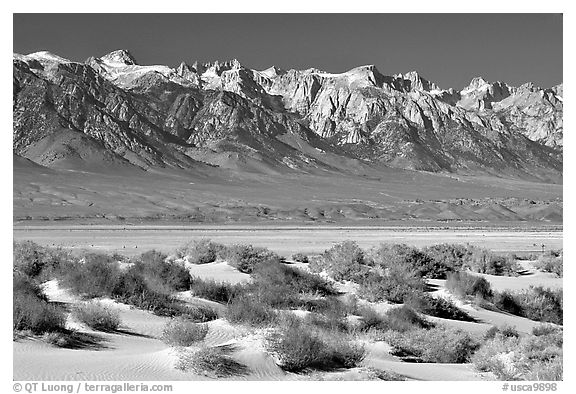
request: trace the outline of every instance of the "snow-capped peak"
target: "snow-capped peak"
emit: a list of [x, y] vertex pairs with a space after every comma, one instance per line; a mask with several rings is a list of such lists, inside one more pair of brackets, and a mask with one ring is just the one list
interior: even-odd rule
[[126, 65], [135, 65], [137, 64], [135, 59], [129, 51], [124, 49], [120, 50], [117, 50], [99, 58], [103, 61], [107, 63], [114, 63]]
[[47, 51], [41, 51], [33, 53], [23, 56], [28, 59], [33, 59], [41, 62], [44, 61], [60, 63], [71, 63], [73, 62], [68, 59], [64, 58]]

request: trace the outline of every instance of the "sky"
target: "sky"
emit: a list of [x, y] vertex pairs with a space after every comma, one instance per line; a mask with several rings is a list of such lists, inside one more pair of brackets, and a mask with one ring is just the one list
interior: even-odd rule
[[562, 14], [14, 14], [13, 51], [25, 54], [44, 49], [74, 61], [83, 61], [91, 56], [101, 56], [117, 49], [128, 49], [140, 65], [161, 64], [176, 66], [182, 62], [225, 60], [236, 58], [247, 67], [260, 70], [275, 65], [284, 69], [304, 69], [313, 67], [330, 72], [343, 72], [359, 65], [374, 64], [385, 76], [414, 70], [443, 88], [462, 88], [478, 75], [489, 81], [503, 81], [515, 87], [530, 81], [542, 87], [550, 87], [562, 82]]

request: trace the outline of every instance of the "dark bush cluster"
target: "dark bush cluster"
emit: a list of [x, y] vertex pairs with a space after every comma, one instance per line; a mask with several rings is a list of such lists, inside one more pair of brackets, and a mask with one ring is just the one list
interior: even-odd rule
[[221, 244], [213, 242], [209, 239], [201, 239], [199, 240], [195, 240], [176, 251], [176, 255], [180, 258], [186, 258], [187, 261], [193, 264], [205, 264], [215, 262], [221, 255], [226, 247]]
[[488, 250], [480, 248], [474, 248], [472, 255], [466, 265], [470, 270], [475, 272], [492, 275], [502, 275], [513, 276], [518, 275], [519, 267], [518, 265], [512, 256], [508, 256], [498, 255]]
[[407, 300], [407, 304], [416, 310], [427, 315], [447, 319], [463, 321], [475, 321], [472, 317], [449, 300], [441, 297], [433, 297], [426, 293], [418, 293], [411, 297]]
[[302, 253], [297, 253], [293, 255], [292, 256], [292, 260], [296, 262], [305, 263], [309, 263], [309, 259], [308, 256]]
[[189, 290], [191, 278], [189, 272], [181, 264], [166, 261], [167, 256], [160, 252], [152, 250], [144, 253], [134, 260], [134, 265], [130, 268], [146, 279], [151, 287], [162, 290], [164, 288], [168, 291], [180, 291]]
[[380, 273], [376, 271], [370, 271], [361, 278], [357, 280], [359, 284], [358, 293], [360, 297], [372, 302], [384, 301], [385, 300], [396, 303], [402, 303], [416, 294], [422, 293], [426, 287], [424, 280], [412, 270], [403, 266], [392, 266], [384, 273]]
[[42, 275], [45, 277], [51, 274], [59, 267], [61, 263], [72, 261], [73, 259], [70, 253], [61, 248], [51, 248], [41, 246], [31, 241], [13, 242], [13, 264], [14, 270], [18, 271], [26, 275], [34, 278]]
[[423, 362], [444, 363], [467, 363], [479, 346], [477, 339], [472, 337], [464, 331], [441, 326], [437, 326], [429, 329], [415, 329], [402, 332], [398, 331], [387, 331], [383, 333], [383, 339], [394, 347], [397, 355], [407, 357], [415, 357]]
[[263, 302], [259, 299], [252, 295], [245, 295], [236, 296], [229, 304], [225, 315], [226, 319], [232, 323], [248, 324], [254, 326], [266, 326], [275, 322], [277, 317], [275, 310], [268, 304]]
[[469, 296], [476, 297], [486, 300], [490, 300], [493, 294], [490, 283], [484, 278], [464, 272], [449, 273], [446, 282], [446, 288], [452, 293], [459, 297], [464, 298]]
[[174, 346], [184, 346], [186, 347], [203, 340], [206, 336], [209, 329], [206, 324], [198, 324], [186, 318], [180, 317], [176, 317], [169, 321], [164, 328], [162, 335], [162, 340], [169, 345]]
[[390, 331], [388, 330], [403, 332], [415, 329], [423, 329], [432, 327], [433, 325], [418, 315], [418, 313], [411, 307], [405, 305], [400, 307], [390, 309], [384, 314], [380, 314], [373, 309], [368, 307], [362, 308], [360, 312], [361, 318], [359, 329], [363, 331], [374, 329], [382, 331]]
[[83, 295], [90, 298], [106, 296], [111, 296], [121, 277], [122, 273], [116, 261], [110, 256], [104, 254], [90, 253], [84, 255], [80, 261], [70, 261], [60, 264], [57, 275], [64, 286], [72, 289], [75, 293]]
[[201, 346], [195, 349], [179, 349], [177, 356], [176, 369], [186, 372], [190, 371], [196, 374], [207, 376], [213, 378], [222, 378], [246, 375], [249, 371], [247, 366], [238, 362], [230, 356], [235, 351], [235, 347], [231, 345], [221, 345], [213, 347]]
[[486, 338], [487, 340], [473, 356], [471, 360], [477, 370], [484, 372], [491, 371], [500, 380], [533, 380], [553, 381], [562, 380], [563, 374], [563, 337], [561, 328], [553, 328], [549, 326], [543, 330], [537, 330], [538, 335], [521, 336], [499, 331], [495, 332], [493, 336]]
[[563, 277], [563, 254], [562, 250], [558, 251], [549, 251], [539, 257], [537, 261], [534, 264], [536, 268], [544, 272], [548, 272], [553, 273], [560, 277]]
[[28, 330], [35, 334], [42, 334], [48, 332], [62, 331], [65, 327], [66, 318], [63, 310], [54, 304], [49, 303], [38, 284], [30, 277], [20, 272], [13, 272], [13, 330], [16, 331]]
[[365, 358], [365, 351], [364, 347], [349, 340], [343, 336], [332, 333], [328, 335], [324, 335], [313, 326], [297, 318], [287, 318], [280, 327], [267, 337], [266, 345], [268, 350], [274, 354], [278, 360], [280, 366], [287, 371], [298, 372], [309, 369], [328, 370], [342, 368], [351, 368], [356, 366]]
[[222, 252], [223, 259], [227, 261], [229, 265], [237, 269], [241, 272], [251, 274], [259, 265], [267, 265], [276, 264], [282, 262], [283, 260], [280, 256], [266, 248], [259, 247], [255, 247], [251, 245], [234, 245], [225, 248]]
[[314, 272], [320, 272], [324, 271], [332, 278], [337, 281], [347, 280], [354, 281], [368, 271], [368, 267], [365, 266], [365, 258], [364, 251], [353, 241], [343, 241], [324, 252], [320, 257], [313, 260], [309, 266], [310, 270]]
[[119, 313], [104, 305], [94, 302], [89, 302], [76, 306], [73, 310], [73, 316], [81, 322], [96, 330], [103, 331], [112, 331], [117, 330], [121, 323]]
[[197, 277], [191, 277], [190, 290], [193, 295], [213, 301], [221, 303], [228, 303], [236, 296], [244, 291], [244, 285], [235, 285], [225, 282], [220, 282], [210, 279], [204, 279]]
[[384, 271], [397, 268], [402, 267], [404, 271], [413, 272], [418, 276], [422, 277], [437, 278], [445, 277], [446, 268], [442, 266], [425, 253], [416, 248], [403, 244], [381, 244], [378, 248], [372, 249], [370, 255], [370, 264]]
[[531, 286], [531, 288], [512, 293], [508, 291], [497, 293], [494, 297], [494, 305], [498, 308], [509, 313], [537, 321], [553, 323], [563, 325], [563, 294], [562, 290], [555, 290], [544, 288], [540, 286]]

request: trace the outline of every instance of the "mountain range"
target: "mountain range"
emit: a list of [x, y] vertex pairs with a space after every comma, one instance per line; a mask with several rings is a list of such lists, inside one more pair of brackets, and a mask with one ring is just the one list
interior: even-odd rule
[[256, 173], [281, 174], [359, 173], [386, 168], [453, 174], [494, 175], [500, 177], [557, 183], [562, 182], [563, 110], [563, 84], [544, 89], [529, 82], [517, 87], [476, 77], [462, 90], [444, 89], [414, 71], [403, 74], [384, 75], [373, 65], [360, 66], [343, 73], [331, 73], [313, 68], [302, 70], [283, 70], [274, 66], [261, 71], [248, 68], [236, 60], [199, 64], [180, 63], [179, 67], [140, 65], [127, 50], [119, 50], [100, 57], [92, 57], [83, 62], [72, 61], [48, 52], [13, 55], [13, 153], [45, 167], [105, 172], [115, 168], [135, 168], [149, 171], [174, 168], [194, 172], [209, 167]]

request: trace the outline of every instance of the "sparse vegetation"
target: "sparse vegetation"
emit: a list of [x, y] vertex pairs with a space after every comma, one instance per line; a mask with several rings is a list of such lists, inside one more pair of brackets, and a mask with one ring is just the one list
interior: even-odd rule
[[169, 345], [174, 346], [190, 346], [195, 343], [203, 340], [206, 336], [209, 329], [206, 324], [200, 324], [183, 317], [177, 317], [170, 320], [165, 327], [162, 334], [162, 340]]
[[521, 316], [537, 321], [553, 323], [563, 325], [563, 294], [561, 290], [555, 290], [544, 288], [540, 286], [531, 286], [530, 288], [513, 293], [509, 292], [498, 293], [494, 298], [494, 302], [495, 306], [502, 310], [516, 315]]
[[354, 281], [368, 271], [368, 267], [364, 266], [364, 251], [353, 241], [344, 241], [327, 250], [318, 258], [311, 261], [309, 267], [312, 272], [318, 273], [324, 271], [332, 278], [337, 281], [348, 280]]
[[238, 294], [243, 291], [243, 285], [234, 285], [224, 282], [219, 282], [209, 279], [202, 279], [198, 277], [191, 277], [190, 290], [195, 296], [222, 303], [228, 303]]
[[149, 286], [156, 289], [168, 291], [181, 291], [188, 290], [190, 286], [190, 274], [183, 266], [173, 262], [167, 262], [165, 254], [153, 250], [144, 253], [135, 259], [134, 266], [130, 268], [146, 279]]
[[382, 334], [384, 339], [394, 347], [398, 355], [402, 356], [415, 357], [423, 362], [446, 363], [464, 363], [469, 361], [472, 355], [479, 346], [478, 341], [467, 333], [463, 331], [440, 326], [438, 326], [428, 329], [421, 329], [409, 330], [404, 332], [394, 331], [387, 331]]
[[47, 332], [62, 331], [65, 327], [65, 315], [63, 310], [59, 307], [48, 302], [40, 287], [35, 283], [33, 279], [19, 272], [13, 272], [13, 331], [17, 331], [28, 330], [35, 334], [42, 334]]
[[73, 316], [81, 322], [96, 330], [103, 331], [112, 331], [117, 330], [121, 323], [120, 317], [118, 312], [98, 302], [88, 302], [76, 306], [73, 310]]
[[49, 275], [60, 266], [61, 263], [65, 263], [72, 260], [70, 253], [61, 248], [50, 248], [41, 246], [31, 241], [13, 242], [13, 266], [15, 270], [33, 278], [40, 276], [45, 276]]
[[258, 265], [265, 265], [276, 264], [282, 262], [282, 258], [278, 255], [268, 249], [260, 247], [255, 247], [251, 245], [232, 245], [234, 246], [227, 247], [222, 251], [223, 259], [227, 261], [229, 265], [237, 269], [241, 272], [251, 274]]
[[549, 251], [542, 255], [538, 257], [538, 260], [533, 264], [536, 268], [544, 272], [548, 272], [556, 274], [559, 277], [563, 277], [563, 254], [562, 249], [558, 251]]
[[255, 282], [264, 286], [279, 288], [287, 287], [289, 292], [301, 295], [304, 294], [314, 294], [322, 296], [336, 294], [330, 283], [318, 275], [283, 264], [268, 264], [258, 266], [252, 273]]
[[235, 349], [232, 345], [220, 345], [222, 346], [211, 347], [203, 346], [193, 349], [179, 349], [178, 357], [175, 368], [185, 372], [189, 371], [197, 374], [215, 378], [221, 378], [245, 375], [250, 371], [247, 367], [232, 358], [231, 355]]
[[473, 321], [474, 319], [467, 313], [454, 304], [451, 300], [441, 297], [433, 297], [426, 293], [417, 293], [407, 300], [407, 304], [419, 312], [432, 316], [447, 319], [463, 321]]
[[518, 265], [512, 256], [504, 256], [495, 254], [488, 250], [481, 248], [474, 248], [472, 255], [465, 265], [472, 271], [485, 274], [494, 275], [499, 275], [514, 276], [518, 275], [519, 267]]
[[443, 266], [441, 261], [434, 260], [425, 253], [416, 248], [403, 244], [382, 244], [378, 247], [370, 251], [370, 264], [378, 268], [383, 271], [387, 271], [393, 269], [397, 270], [401, 269], [407, 272], [412, 272], [417, 276], [431, 278], [444, 278], [448, 267]]
[[491, 371], [501, 380], [562, 380], [562, 347], [563, 343], [562, 330], [550, 330], [538, 336], [534, 335], [522, 337], [511, 335], [498, 331], [493, 338], [484, 343], [472, 358], [473, 365], [480, 371]]
[[448, 274], [446, 282], [446, 288], [452, 293], [461, 298], [470, 297], [478, 297], [485, 300], [490, 300], [493, 294], [489, 281], [481, 277], [469, 274], [465, 272], [456, 272]]
[[430, 257], [436, 266], [442, 267], [441, 273], [444, 278], [449, 272], [459, 271], [465, 263], [469, 261], [472, 255], [474, 248], [469, 245], [449, 244], [439, 244], [426, 247], [421, 251]]
[[241, 295], [232, 299], [228, 306], [225, 316], [226, 319], [232, 323], [237, 323], [246, 324], [254, 326], [266, 326], [272, 324], [276, 319], [276, 313], [271, 306], [250, 295]]
[[351, 341], [347, 337], [330, 332], [330, 336], [323, 336], [319, 330], [294, 317], [290, 317], [283, 321], [281, 326], [267, 337], [266, 347], [275, 355], [281, 367], [287, 371], [298, 372], [308, 369], [328, 370], [338, 368], [351, 368], [356, 366], [364, 359], [365, 353], [364, 347]]
[[199, 240], [195, 240], [180, 248], [176, 251], [176, 255], [180, 258], [185, 258], [189, 263], [196, 264], [205, 264], [214, 262], [225, 249], [224, 245], [213, 242], [209, 239], [201, 239]]
[[116, 261], [109, 256], [104, 254], [94, 253], [89, 253], [84, 255], [80, 261], [72, 261], [61, 264], [58, 273], [59, 278], [63, 286], [67, 287], [76, 293], [91, 298], [105, 296], [110, 296], [120, 280], [122, 274]]
[[302, 253], [297, 253], [292, 255], [292, 260], [296, 262], [305, 263], [309, 263], [309, 259], [308, 256]]
[[404, 305], [399, 307], [390, 309], [384, 315], [377, 313], [374, 309], [367, 307], [361, 308], [361, 323], [358, 329], [365, 331], [373, 329], [384, 331], [392, 330], [393, 331], [404, 332], [415, 329], [431, 328], [433, 325], [422, 318], [413, 309]]
[[395, 267], [390, 267], [385, 274], [372, 271], [365, 275], [359, 282], [358, 296], [372, 302], [376, 302], [386, 300], [397, 303], [402, 303], [416, 294], [423, 292], [425, 288], [425, 281], [412, 270], [403, 266], [397, 266]]

